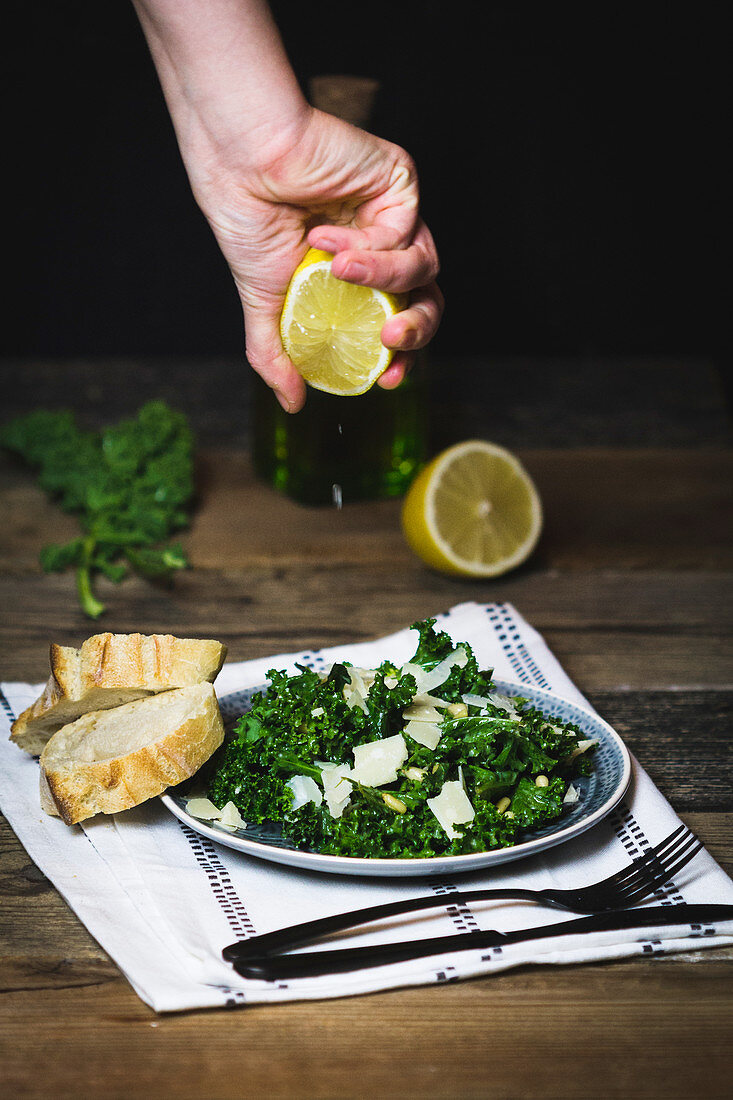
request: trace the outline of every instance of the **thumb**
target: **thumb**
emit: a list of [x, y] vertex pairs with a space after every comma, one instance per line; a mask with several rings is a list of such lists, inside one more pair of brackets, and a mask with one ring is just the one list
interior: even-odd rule
[[305, 405], [306, 395], [305, 383], [283, 349], [279, 328], [280, 307], [273, 308], [265, 303], [255, 303], [243, 301], [243, 307], [246, 341], [245, 355], [251, 366], [274, 391], [274, 395], [286, 412], [293, 413], [297, 412]]

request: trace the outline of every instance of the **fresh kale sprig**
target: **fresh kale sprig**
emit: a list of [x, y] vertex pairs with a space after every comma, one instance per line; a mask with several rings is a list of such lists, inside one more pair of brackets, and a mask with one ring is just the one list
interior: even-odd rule
[[19, 455], [38, 472], [38, 483], [64, 511], [77, 514], [83, 534], [67, 543], [44, 546], [39, 557], [43, 570], [51, 573], [75, 567], [80, 604], [85, 614], [96, 620], [106, 609], [93, 592], [94, 575], [100, 574], [117, 583], [131, 570], [148, 578], [165, 580], [189, 564], [180, 546], [163, 545], [175, 531], [188, 526], [194, 489], [193, 470], [194, 439], [185, 416], [157, 400], [144, 405], [135, 417], [95, 433], [80, 430], [71, 411], [36, 410], [0, 428], [0, 445]]

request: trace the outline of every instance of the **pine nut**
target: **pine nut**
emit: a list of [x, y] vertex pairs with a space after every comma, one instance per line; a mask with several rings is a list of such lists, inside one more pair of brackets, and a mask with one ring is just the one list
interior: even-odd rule
[[507, 811], [511, 804], [511, 799], [505, 796], [499, 800], [496, 804], [496, 808], [499, 814], [503, 814]]
[[547, 787], [549, 784], [549, 780], [547, 776], [543, 775], [538, 775], [535, 780], [535, 785], [539, 787]]

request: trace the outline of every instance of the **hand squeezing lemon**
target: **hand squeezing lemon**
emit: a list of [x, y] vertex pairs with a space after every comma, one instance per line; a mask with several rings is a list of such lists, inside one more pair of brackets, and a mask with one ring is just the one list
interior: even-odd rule
[[286, 294], [280, 325], [283, 347], [299, 373], [310, 387], [341, 396], [355, 396], [365, 393], [389, 366], [395, 352], [383, 346], [380, 336], [382, 327], [387, 320], [405, 308], [408, 298], [369, 287], [349, 283], [331, 275], [332, 254], [311, 248], [293, 275]]

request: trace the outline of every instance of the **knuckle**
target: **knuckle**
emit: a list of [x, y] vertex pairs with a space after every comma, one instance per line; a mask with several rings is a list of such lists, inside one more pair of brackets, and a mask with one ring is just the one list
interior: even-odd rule
[[422, 285], [432, 284], [439, 273], [439, 263], [436, 253], [429, 251], [423, 251], [421, 269], [422, 281]]
[[418, 204], [418, 193], [419, 189], [416, 165], [410, 156], [401, 147], [395, 147], [395, 160], [390, 177], [389, 184], [390, 189], [400, 193], [402, 202], [411, 204], [416, 208]]
[[432, 291], [432, 297], [439, 314], [443, 313], [445, 306], [445, 299], [443, 294], [437, 284], [433, 284]]

